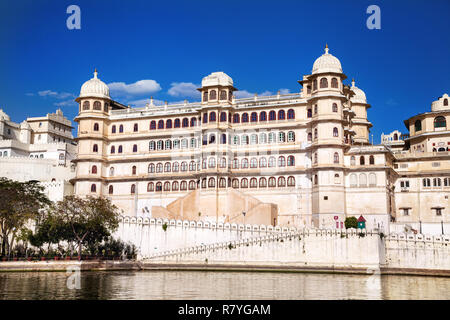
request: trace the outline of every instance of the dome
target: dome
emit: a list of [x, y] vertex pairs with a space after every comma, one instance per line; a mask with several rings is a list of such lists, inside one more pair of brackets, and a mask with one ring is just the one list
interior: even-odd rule
[[353, 78], [351, 89], [355, 94], [350, 100], [354, 103], [362, 103], [367, 104], [367, 100], [364, 91], [359, 88], [355, 86], [355, 81]]
[[202, 87], [217, 86], [233, 86], [233, 82], [232, 78], [225, 73], [223, 72], [214, 72], [209, 75], [203, 78], [202, 81]]
[[85, 97], [110, 98], [109, 91], [109, 87], [103, 82], [99, 79], [97, 77], [97, 70], [95, 70], [94, 74], [94, 78], [92, 78], [84, 83], [81, 88], [80, 93], [80, 98]]
[[337, 58], [327, 52], [329, 51], [328, 46], [326, 46], [324, 54], [318, 58], [316, 60], [313, 65], [312, 74], [325, 73], [343, 73], [342, 67], [340, 62]]
[[10, 117], [2, 110], [4, 109], [0, 109], [0, 119], [8, 121], [10, 121]]

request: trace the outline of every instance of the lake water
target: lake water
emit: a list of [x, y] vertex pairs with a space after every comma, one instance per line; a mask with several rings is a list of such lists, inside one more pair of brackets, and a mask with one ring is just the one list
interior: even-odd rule
[[103, 272], [81, 272], [80, 289], [68, 289], [67, 284], [68, 276], [62, 272], [0, 272], [0, 299], [183, 299], [256, 299], [281, 299], [285, 300], [296, 299], [450, 299], [450, 278], [438, 277], [349, 275], [326, 274], [252, 272], [200, 272], [178, 271], [108, 271]]

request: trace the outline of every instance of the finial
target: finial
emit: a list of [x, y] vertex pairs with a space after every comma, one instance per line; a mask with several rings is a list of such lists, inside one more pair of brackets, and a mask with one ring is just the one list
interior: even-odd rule
[[154, 106], [154, 103], [153, 98], [151, 95], [150, 101], [150, 105], [153, 106]]
[[96, 67], [94, 73], [94, 78], [97, 79], [97, 75], [98, 73]]
[[329, 48], [328, 49], [328, 45], [326, 42], [325, 53], [326, 54], [328, 54]]
[[352, 87], [355, 87], [355, 80], [356, 79], [352, 78]]

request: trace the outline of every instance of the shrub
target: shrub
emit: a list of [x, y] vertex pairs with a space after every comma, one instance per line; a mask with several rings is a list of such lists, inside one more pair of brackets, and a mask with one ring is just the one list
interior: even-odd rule
[[345, 220], [344, 225], [345, 223], [345, 228], [347, 229], [351, 228], [355, 228], [356, 229], [358, 225], [356, 217], [347, 217]]

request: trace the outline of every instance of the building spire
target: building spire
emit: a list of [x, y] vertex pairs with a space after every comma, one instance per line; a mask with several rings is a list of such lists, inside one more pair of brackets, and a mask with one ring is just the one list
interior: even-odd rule
[[326, 42], [325, 50], [325, 54], [328, 54], [329, 48], [328, 49], [328, 45]]
[[355, 87], [355, 80], [353, 77], [352, 82], [352, 87]]
[[97, 75], [98, 73], [96, 67], [94, 73], [94, 78], [97, 79]]

